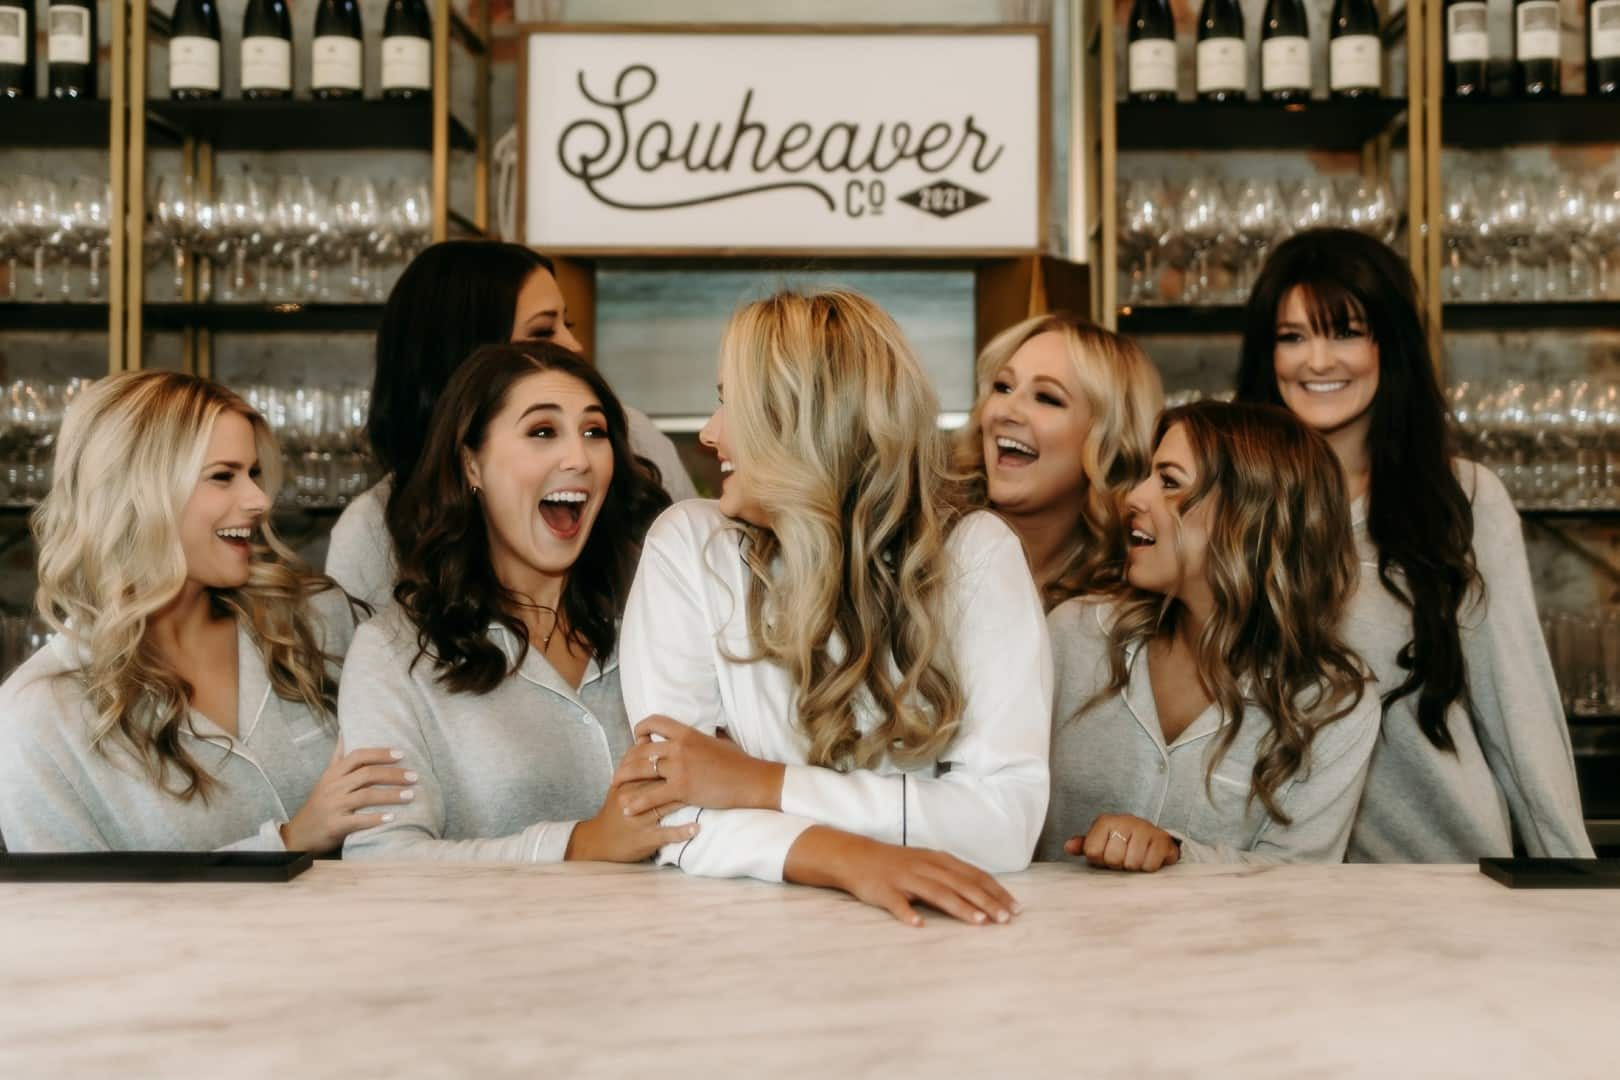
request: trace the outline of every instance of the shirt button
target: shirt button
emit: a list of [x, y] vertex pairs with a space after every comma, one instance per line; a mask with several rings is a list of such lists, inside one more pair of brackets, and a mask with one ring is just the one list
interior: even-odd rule
[[1157, 772], [1161, 774], [1165, 773], [1166, 769], [1166, 764], [1162, 759], [1157, 762], [1156, 767]]

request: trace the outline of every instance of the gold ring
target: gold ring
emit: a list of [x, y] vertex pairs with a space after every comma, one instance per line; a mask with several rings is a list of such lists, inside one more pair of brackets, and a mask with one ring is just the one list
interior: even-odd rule
[[661, 775], [659, 771], [659, 755], [653, 754], [655, 755], [650, 755], [650, 759], [655, 777], [661, 778]]
[[1111, 830], [1109, 834], [1110, 838], [1117, 838], [1122, 841], [1128, 843], [1128, 837], [1122, 833], [1116, 830]]

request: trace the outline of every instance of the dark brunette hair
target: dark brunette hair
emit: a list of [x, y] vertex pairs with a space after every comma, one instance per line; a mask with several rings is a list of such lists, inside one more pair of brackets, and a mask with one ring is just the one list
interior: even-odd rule
[[[487, 241], [454, 240], [431, 245], [416, 256], [400, 275], [385, 305], [376, 340], [374, 379], [366, 435], [377, 461], [392, 478], [391, 504], [410, 481], [423, 452], [425, 435], [437, 400], [458, 367], [480, 346], [510, 341], [518, 296], [525, 282], [537, 270], [556, 273], [552, 261], [522, 245]], [[396, 551], [410, 541], [393, 532]]]
[[1453, 468], [1454, 448], [1445, 405], [1419, 312], [1415, 282], [1404, 262], [1387, 245], [1348, 229], [1312, 229], [1296, 234], [1278, 246], [1264, 265], [1248, 302], [1237, 393], [1240, 400], [1281, 404], [1274, 363], [1278, 314], [1291, 291], [1301, 288], [1315, 333], [1343, 332], [1353, 321], [1362, 321], [1378, 349], [1379, 377], [1366, 441], [1371, 473], [1365, 522], [1378, 555], [1378, 579], [1412, 611], [1413, 636], [1397, 657], [1407, 677], [1382, 695], [1385, 710], [1398, 699], [1416, 693], [1418, 726], [1434, 747], [1454, 750], [1445, 718], [1449, 705], [1458, 701], [1474, 716], [1459, 628], [1459, 610], [1473, 588], [1483, 588], [1473, 559], [1473, 510]]
[[[515, 383], [532, 373], [557, 372], [579, 380], [595, 395], [604, 413], [615, 467], [600, 512], [564, 585], [559, 614], [570, 638], [605, 659], [615, 647], [617, 630], [647, 528], [670, 501], [660, 483], [656, 467], [630, 451], [623, 408], [607, 382], [594, 368], [566, 348], [543, 341], [481, 347], [452, 376], [432, 416], [419, 465], [389, 507], [391, 531], [413, 539], [399, 551], [400, 573], [394, 596], [418, 630], [418, 659], [427, 656], [439, 667], [439, 679], [453, 692], [488, 693], [520, 665], [527, 650], [527, 633], [517, 611], [518, 599], [497, 580], [492, 564], [484, 513], [464, 474], [463, 449], [476, 453]], [[487, 636], [492, 621], [506, 627], [523, 645], [513, 661]]]

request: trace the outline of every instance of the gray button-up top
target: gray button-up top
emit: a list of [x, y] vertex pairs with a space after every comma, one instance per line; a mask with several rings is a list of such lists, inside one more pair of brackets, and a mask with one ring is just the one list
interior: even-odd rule
[[[209, 799], [182, 800], [155, 785], [121, 738], [107, 738], [99, 750], [90, 743], [97, 721], [77, 675], [83, 663], [75, 645], [60, 634], [25, 663], [0, 688], [0, 834], [11, 851], [171, 850], [283, 850], [278, 827], [298, 812], [332, 757], [337, 737], [336, 721], [274, 694], [258, 645], [246, 626], [238, 622], [238, 736], [233, 738], [195, 709], [180, 734], [187, 749], [218, 786]], [[354, 629], [346, 601], [335, 590], [316, 596], [313, 605], [328, 653], [341, 656]]]
[[1069, 837], [1086, 833], [1098, 815], [1123, 812], [1152, 822], [1180, 839], [1185, 861], [1224, 862], [1342, 861], [1379, 727], [1379, 700], [1370, 678], [1359, 704], [1349, 715], [1322, 728], [1313, 743], [1309, 764], [1279, 788], [1275, 799], [1292, 821], [1288, 826], [1273, 822], [1258, 799], [1250, 800], [1252, 770], [1271, 722], [1258, 708], [1245, 709], [1233, 742], [1205, 783], [1208, 763], [1228, 722], [1213, 703], [1167, 746], [1151, 687], [1147, 649], [1138, 647], [1130, 654], [1127, 686], [1095, 697], [1109, 685], [1108, 636], [1114, 609], [1106, 603], [1080, 598], [1061, 604], [1048, 615], [1057, 679], [1051, 754], [1052, 798], [1036, 858], [1050, 860], [1066, 858], [1062, 845]]
[[[390, 605], [358, 630], [346, 661], [338, 712], [347, 745], [386, 746], [404, 751], [403, 767], [419, 773], [413, 802], [388, 806], [394, 821], [348, 836], [344, 857], [523, 862], [561, 862], [576, 822], [596, 815], [607, 793], [614, 769], [631, 740], [614, 656], [601, 666], [591, 660], [577, 691], [534, 649], [528, 649], [518, 670], [488, 694], [453, 693], [439, 682], [436, 664], [418, 656], [417, 630], [400, 608]], [[488, 634], [512, 658], [519, 644], [505, 628], [493, 623]]]

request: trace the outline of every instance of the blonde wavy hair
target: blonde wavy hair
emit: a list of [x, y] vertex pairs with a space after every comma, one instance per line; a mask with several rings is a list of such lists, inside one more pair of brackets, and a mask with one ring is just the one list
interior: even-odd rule
[[[1364, 693], [1368, 676], [1338, 630], [1358, 577], [1345, 483], [1338, 460], [1323, 438], [1281, 407], [1206, 401], [1169, 410], [1157, 422], [1155, 448], [1173, 426], [1183, 428], [1196, 462], [1197, 479], [1176, 509], [1178, 521], [1205, 499], [1212, 501], [1205, 573], [1215, 601], [1214, 613], [1201, 632], [1194, 652], [1200, 680], [1225, 717], [1232, 717], [1209, 760], [1206, 782], [1237, 736], [1246, 697], [1270, 718], [1271, 730], [1261, 739], [1250, 790], [1276, 822], [1289, 824], [1275, 797], [1279, 789], [1307, 763], [1316, 732], [1353, 711]], [[1112, 632], [1110, 693], [1128, 684], [1130, 651], [1157, 635], [1173, 633], [1181, 612], [1178, 600], [1136, 589], [1123, 604]]]
[[[187, 751], [179, 735], [188, 724], [192, 686], [164, 660], [147, 634], [149, 620], [175, 598], [188, 578], [179, 522], [203, 467], [215, 423], [225, 413], [236, 413], [251, 423], [265, 490], [273, 498], [280, 481], [281, 452], [265, 420], [234, 392], [199, 377], [164, 370], [121, 373], [96, 382], [69, 408], [59, 435], [52, 488], [31, 519], [40, 556], [36, 604], [44, 619], [88, 658], [76, 674], [96, 715], [91, 743], [104, 753], [109, 740], [122, 740], [156, 786], [182, 800], [210, 796], [214, 781]], [[245, 586], [210, 592], [216, 610], [243, 619], [265, 654], [272, 689], [281, 698], [305, 704], [335, 730], [336, 682], [331, 676], [305, 601], [313, 594], [337, 586], [330, 579], [307, 572], [264, 519]]]
[[970, 498], [977, 506], [990, 506], [982, 433], [982, 416], [998, 372], [1025, 343], [1045, 333], [1056, 333], [1062, 338], [1091, 418], [1082, 449], [1083, 489], [1077, 493], [1078, 526], [1061, 572], [1042, 589], [1047, 609], [1077, 595], [1112, 592], [1122, 586], [1125, 554], [1121, 504], [1124, 494], [1147, 474], [1152, 452], [1153, 424], [1163, 402], [1160, 375], [1144, 352], [1132, 340], [1070, 315], [1056, 312], [1027, 319], [998, 334], [981, 352], [976, 365], [977, 398], [969, 419], [955, 440], [955, 468], [970, 478]]
[[[787, 670], [798, 693], [798, 722], [810, 741], [809, 763], [846, 769], [869, 767], [886, 757], [904, 766], [936, 761], [958, 732], [964, 699], [950, 657], [945, 601], [947, 537], [963, 511], [960, 483], [950, 473], [947, 443], [937, 427], [938, 399], [896, 323], [873, 302], [854, 292], [834, 290], [807, 295], [786, 291], [744, 306], [732, 318], [723, 339], [721, 365], [731, 452], [772, 525], [768, 529], [739, 522], [752, 579], [746, 608], [755, 655], [740, 659], [776, 662]], [[863, 736], [857, 726], [857, 707], [874, 704], [883, 720]], [[827, 647], [835, 633], [843, 647], [836, 657]]]

